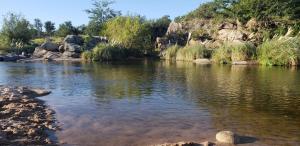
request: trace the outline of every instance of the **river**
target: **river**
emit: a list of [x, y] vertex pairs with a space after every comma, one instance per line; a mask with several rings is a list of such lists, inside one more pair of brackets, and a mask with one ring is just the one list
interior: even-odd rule
[[77, 146], [119, 146], [140, 146], [170, 142], [189, 141], [199, 142], [209, 140], [214, 142], [216, 132], [223, 130], [230, 130], [242, 135], [256, 138], [256, 140], [244, 145], [259, 145], [263, 146], [274, 145], [300, 145], [300, 70], [296, 68], [249, 66], [209, 65], [199, 65], [181, 62], [173, 63], [169, 62], [145, 60], [123, 63], [0, 63], [0, 84], [7, 85], [41, 87], [52, 90], [52, 95], [40, 98], [56, 111], [56, 116], [62, 129], [55, 135], [60, 142]]

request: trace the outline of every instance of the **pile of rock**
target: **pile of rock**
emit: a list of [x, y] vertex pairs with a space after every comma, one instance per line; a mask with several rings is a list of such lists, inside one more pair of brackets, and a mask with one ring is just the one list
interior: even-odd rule
[[51, 92], [41, 89], [36, 89], [24, 87], [10, 87], [0, 86], [0, 145], [41, 145], [52, 144], [55, 142], [49, 138], [49, 132], [52, 131], [54, 132], [57, 128], [55, 123], [54, 112], [45, 106], [43, 102], [34, 97], [43, 96], [48, 94]]
[[99, 43], [107, 43], [108, 41], [106, 37], [95, 36], [91, 38], [88, 42], [85, 43], [83, 38], [81, 36], [75, 35], [69, 35], [64, 38], [63, 43], [62, 41], [60, 45], [50, 42], [46, 42], [44, 43], [40, 46], [36, 48], [33, 54], [33, 58], [41, 58], [47, 60], [55, 60], [59, 59], [63, 60], [65, 59], [80, 58], [80, 54], [81, 54], [83, 50], [88, 50], [92, 49]]

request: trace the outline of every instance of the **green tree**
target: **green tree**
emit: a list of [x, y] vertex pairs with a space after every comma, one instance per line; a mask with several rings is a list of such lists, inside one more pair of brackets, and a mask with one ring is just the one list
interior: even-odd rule
[[151, 35], [150, 30], [146, 23], [145, 19], [139, 16], [120, 16], [110, 20], [105, 24], [105, 28], [103, 32], [103, 34], [107, 36], [112, 42], [120, 44], [124, 47], [126, 48], [139, 50], [140, 52], [144, 51], [148, 51], [153, 48], [151, 42]]
[[48, 34], [46, 35], [52, 35], [55, 29], [55, 23], [54, 23], [50, 21], [46, 21], [44, 25], [46, 33]]
[[2, 26], [1, 33], [2, 43], [7, 43], [5, 44], [12, 47], [14, 46], [18, 43], [28, 43], [32, 37], [30, 25], [29, 21], [28, 21], [22, 16], [17, 14], [11, 13], [10, 13], [6, 15], [3, 20], [3, 24]]
[[106, 0], [94, 0], [93, 3], [93, 8], [84, 11], [89, 15], [90, 21], [86, 29], [86, 33], [90, 35], [98, 35], [101, 30], [102, 25], [108, 20], [117, 16], [118, 16], [122, 15], [120, 11], [116, 11], [110, 7], [113, 3], [114, 5], [114, 1]]
[[65, 37], [65, 36], [73, 34], [77, 35], [78, 33], [77, 28], [76, 28], [73, 26], [71, 21], [66, 21], [68, 22], [64, 22], [63, 24], [60, 24], [58, 30], [56, 31], [56, 35], [61, 37]]
[[36, 29], [37, 33], [37, 37], [41, 37], [41, 36], [43, 29], [43, 24], [40, 19], [36, 18], [35, 20], [34, 18], [34, 28]]

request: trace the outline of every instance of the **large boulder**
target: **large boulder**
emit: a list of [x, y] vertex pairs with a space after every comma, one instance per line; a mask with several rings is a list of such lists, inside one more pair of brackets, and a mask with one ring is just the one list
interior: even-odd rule
[[169, 26], [167, 31], [167, 35], [170, 34], [175, 33], [179, 31], [182, 31], [183, 29], [183, 27], [181, 23], [171, 22]]
[[216, 134], [216, 140], [221, 143], [232, 144], [238, 144], [239, 142], [239, 137], [234, 133], [230, 131], [222, 131]]
[[34, 53], [33, 52], [33, 57], [40, 58], [42, 58], [48, 51], [39, 47], [36, 47]]
[[59, 52], [49, 52], [51, 51], [48, 52], [42, 57], [46, 60], [54, 60], [60, 58], [61, 58], [62, 54]]
[[218, 34], [217, 38], [218, 40], [227, 41], [242, 40], [246, 40], [247, 37], [246, 34], [239, 30], [223, 29], [219, 31]]
[[81, 46], [76, 44], [70, 43], [65, 43], [64, 47], [64, 51], [73, 52], [80, 53], [82, 50]]
[[77, 35], [69, 35], [65, 37], [63, 42], [64, 44], [67, 43], [79, 45], [83, 45], [84, 43], [84, 42], [83, 38]]
[[56, 44], [51, 42], [47, 42], [43, 43], [40, 47], [40, 48], [45, 50], [48, 51], [54, 52], [58, 52], [59, 47], [60, 46]]

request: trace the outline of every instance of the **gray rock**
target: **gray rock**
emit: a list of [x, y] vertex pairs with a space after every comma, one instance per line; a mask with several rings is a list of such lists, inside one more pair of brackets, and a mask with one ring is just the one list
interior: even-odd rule
[[72, 52], [80, 53], [82, 50], [81, 46], [76, 44], [70, 43], [65, 43], [64, 48], [65, 51]]
[[65, 58], [80, 58], [80, 53], [72, 52], [66, 51], [64, 52], [62, 57]]
[[227, 41], [241, 40], [245, 40], [246, 36], [243, 32], [238, 30], [223, 29], [218, 32], [218, 36], [217, 38], [218, 40]]
[[237, 135], [230, 131], [222, 131], [218, 133], [217, 132], [216, 137], [217, 141], [221, 143], [232, 144], [238, 144], [239, 142], [239, 137]]
[[183, 27], [181, 23], [171, 22], [168, 28], [167, 33], [168, 34], [176, 33], [176, 32], [184, 30], [183, 29]]
[[64, 46], [65, 45], [60, 45], [58, 51], [59, 49], [59, 52], [63, 53], [65, 51]]
[[79, 45], [83, 45], [84, 41], [82, 37], [75, 35], [70, 35], [66, 36], [63, 42], [64, 43], [69, 43]]
[[50, 52], [50, 51], [46, 53], [43, 57], [44, 59], [49, 60], [54, 60], [61, 57], [63, 55], [59, 52]]
[[3, 55], [2, 60], [5, 62], [15, 62], [21, 59], [25, 59], [26, 57], [25, 56], [21, 56], [12, 54], [9, 54], [4, 56]]
[[57, 44], [50, 42], [47, 42], [43, 43], [40, 47], [40, 48], [45, 50], [54, 52], [58, 52], [59, 46]]
[[33, 54], [33, 57], [40, 58], [42, 58], [48, 51], [43, 49], [39, 47], [35, 48], [35, 50]]

